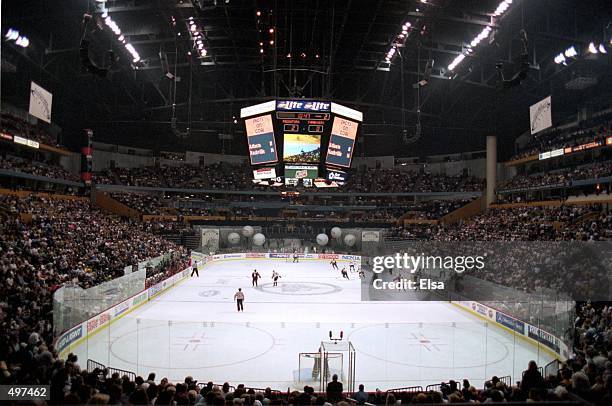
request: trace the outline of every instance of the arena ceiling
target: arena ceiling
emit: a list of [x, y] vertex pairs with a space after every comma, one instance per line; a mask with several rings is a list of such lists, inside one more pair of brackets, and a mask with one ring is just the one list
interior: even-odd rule
[[[501, 0], [267, 0], [109, 0], [105, 2], [91, 0], [33, 1], [2, 1], [2, 31], [14, 27], [31, 39], [26, 49], [2, 42], [2, 100], [26, 108], [30, 79], [39, 83], [53, 92], [53, 116], [69, 139], [82, 128], [94, 128], [97, 139], [161, 149], [193, 148], [230, 153], [246, 153], [242, 126], [233, 122], [241, 107], [278, 97], [301, 97], [331, 99], [363, 111], [365, 120], [360, 148], [365, 155], [397, 154], [409, 156], [483, 148], [483, 136], [494, 133], [500, 135], [507, 151], [512, 139], [529, 129], [528, 106], [552, 93], [556, 121], [582, 107], [596, 107], [611, 101], [610, 54], [585, 55], [557, 65], [552, 59], [570, 46], [585, 50], [590, 41], [609, 41], [612, 17], [608, 0], [514, 0], [501, 19], [491, 16]], [[529, 72], [520, 86], [502, 90], [496, 65], [502, 63], [506, 78], [520, 70], [521, 28], [528, 32]], [[109, 72], [103, 77], [85, 71], [79, 54], [85, 12], [94, 16], [87, 29], [89, 60]], [[487, 25], [493, 26], [491, 35], [451, 72], [447, 67]], [[103, 6], [140, 57], [137, 62], [102, 18]], [[384, 60], [406, 21], [411, 25], [404, 41], [389, 64]], [[191, 23], [200, 35], [207, 55], [200, 58]], [[416, 140], [417, 122], [421, 122], [421, 136]], [[426, 86], [415, 86], [422, 79], [428, 79]], [[115, 60], [111, 64], [108, 51], [112, 50]]]

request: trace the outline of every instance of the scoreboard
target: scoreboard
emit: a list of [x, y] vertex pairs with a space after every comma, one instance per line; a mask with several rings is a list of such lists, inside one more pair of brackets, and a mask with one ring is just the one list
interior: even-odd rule
[[[333, 102], [299, 99], [297, 100], [274, 100], [241, 109], [241, 116], [245, 121], [251, 164], [257, 172], [259, 164], [269, 166], [276, 164], [276, 174], [284, 175], [284, 184], [323, 187], [336, 187], [343, 184], [348, 177], [346, 170], [351, 167], [359, 125], [363, 118], [362, 113]], [[277, 177], [276, 182], [282, 182], [282, 178]]]

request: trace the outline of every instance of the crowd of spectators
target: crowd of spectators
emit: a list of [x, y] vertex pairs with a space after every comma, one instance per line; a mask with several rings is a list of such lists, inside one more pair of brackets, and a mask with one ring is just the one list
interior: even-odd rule
[[571, 187], [574, 181], [589, 179], [597, 179], [612, 176], [612, 160], [600, 163], [577, 167], [570, 170], [556, 171], [543, 174], [528, 176], [518, 175], [498, 185], [498, 190], [529, 188], [535, 188], [545, 186], [552, 186], [556, 185], [566, 187]]
[[455, 192], [460, 191], [464, 192], [477, 191], [482, 191], [484, 184], [483, 180], [470, 176], [464, 176], [460, 175], [454, 176], [415, 171], [401, 170], [394, 168], [386, 169], [369, 169], [365, 171], [356, 171], [352, 173], [344, 189], [350, 192], [358, 192], [381, 193], [391, 192], [395, 193], [408, 192]]
[[140, 213], [148, 215], [163, 215], [164, 201], [158, 197], [160, 196], [134, 192], [112, 192], [110, 197], [129, 207], [139, 211]]
[[420, 202], [413, 205], [407, 206], [405, 210], [409, 212], [407, 218], [412, 219], [437, 220], [450, 213], [466, 205], [472, 201], [472, 199], [454, 199], [450, 200], [429, 200]]
[[[113, 184], [118, 183], [123, 185], [225, 190], [250, 190], [257, 187], [251, 182], [252, 174], [247, 165], [222, 164], [202, 165], [181, 164], [183, 165], [163, 165], [158, 167], [120, 168], [94, 173], [94, 182]], [[482, 179], [466, 176], [452, 176], [405, 170], [394, 169], [370, 169], [363, 171], [354, 171], [351, 175], [347, 184], [342, 187], [342, 191], [353, 192], [396, 192], [431, 192], [478, 191], [482, 190], [484, 184]], [[316, 188], [310, 188], [306, 191], [316, 191]]]
[[610, 135], [609, 121], [611, 117], [610, 113], [591, 119], [580, 122], [577, 126], [572, 126], [565, 128], [555, 128], [533, 136], [529, 140], [529, 142], [524, 145], [513, 159], [517, 159], [528, 156], [558, 149], [568, 147], [576, 146], [598, 140], [605, 142], [605, 137]]
[[77, 182], [81, 181], [80, 180], [78, 175], [71, 173], [59, 166], [45, 164], [40, 162], [14, 157], [7, 156], [4, 158], [0, 157], [0, 169], [11, 170], [44, 177], [66, 180]]
[[18, 136], [32, 140], [44, 144], [52, 146], [58, 146], [57, 137], [53, 135], [49, 132], [20, 118], [2, 111], [0, 123], [1, 132], [14, 136]]
[[188, 164], [181, 164], [177, 165], [164, 165], [147, 167], [127, 168], [116, 168], [94, 173], [94, 182], [110, 184], [118, 184], [130, 186], [138, 186], [161, 187], [233, 190], [242, 190], [252, 188], [251, 177], [247, 166], [227, 164], [197, 165]]
[[[447, 225], [425, 224], [411, 224], [405, 227], [396, 227], [388, 231], [387, 239], [392, 240], [404, 239], [409, 240], [422, 239], [440, 241], [539, 241], [562, 240], [604, 240], [612, 238], [612, 214], [603, 213], [599, 207], [561, 205], [559, 206], [500, 208], [495, 208], [459, 223]], [[597, 215], [596, 219], [583, 222], [579, 221], [586, 214]]]
[[[601, 235], [591, 234], [578, 236], [570, 231], [569, 226], [582, 216], [591, 212], [590, 208], [582, 206], [550, 206], [548, 207], [524, 207], [497, 209], [491, 209], [487, 213], [476, 216], [470, 219], [463, 224], [457, 224], [440, 228], [434, 236], [435, 240], [454, 241], [513, 241], [517, 240], [528, 241], [559, 240], [564, 239], [568, 240], [581, 238], [590, 239], [599, 239]], [[566, 228], [557, 228], [553, 222], [568, 223]]]
[[[357, 199], [353, 202], [315, 199], [311, 201], [299, 197], [290, 201], [291, 208], [297, 208], [300, 213], [299, 217], [328, 219], [339, 218], [350, 218], [356, 221], [380, 221], [391, 222], [399, 219], [407, 213], [408, 218], [429, 219], [438, 219], [470, 202], [472, 199], [438, 200], [425, 201], [416, 203], [409, 201], [403, 201], [393, 202], [391, 198], [385, 199], [381, 197]], [[205, 216], [242, 217], [247, 216], [270, 217], [282, 217], [283, 208], [276, 205], [268, 207], [264, 204], [270, 199], [263, 199], [251, 197], [247, 202], [256, 201], [265, 205], [250, 207], [246, 205], [231, 207], [231, 203], [225, 196], [207, 195], [199, 194], [193, 197], [188, 195], [168, 196], [163, 197], [157, 194], [152, 194], [121, 191], [123, 192], [112, 192], [110, 196], [120, 202], [146, 215], [155, 215], [170, 214], [179, 216]], [[315, 206], [323, 207], [329, 205], [337, 206], [341, 208], [326, 210], [315, 210]], [[345, 205], [356, 206], [350, 209], [340, 209]], [[277, 195], [272, 197], [278, 199]]]
[[[76, 199], [53, 199], [49, 197], [32, 195], [25, 197], [2, 195], [0, 199], [0, 310], [0, 358], [18, 378], [17, 382], [30, 382], [31, 374], [39, 372], [41, 365], [30, 365], [33, 359], [45, 363], [45, 372], [50, 373], [52, 330], [52, 294], [64, 283], [74, 283], [86, 288], [123, 275], [124, 267], [170, 252], [184, 253], [183, 249], [161, 238], [143, 231], [134, 225], [103, 213], [92, 206], [88, 200]], [[163, 268], [156, 272], [166, 272]]]
[[[325, 392], [317, 393], [312, 387], [306, 386], [300, 391], [281, 392], [270, 388], [262, 389], [249, 388], [242, 384], [233, 387], [229, 384], [199, 383], [189, 375], [181, 382], [172, 382], [164, 377], [159, 379], [153, 371], [145, 378], [138, 376], [133, 379], [118, 372], [110, 373], [105, 369], [97, 368], [90, 371], [81, 368], [78, 357], [70, 354], [65, 361], [57, 359], [57, 353], [33, 338], [32, 342], [22, 348], [19, 354], [24, 365], [36, 365], [37, 369], [30, 371], [31, 382], [51, 382], [50, 404], [166, 405], [213, 406], [241, 405], [250, 406], [277, 405], [301, 405], [342, 406], [370, 404], [388, 406], [402, 404], [487, 403], [510, 402], [558, 402], [569, 401], [590, 402], [595, 405], [608, 405], [612, 400], [612, 361], [607, 349], [596, 351], [592, 345], [588, 354], [580, 354], [561, 365], [557, 372], [545, 377], [534, 361], [530, 361], [519, 382], [515, 385], [511, 385], [494, 376], [485, 383], [484, 389], [479, 389], [466, 378], [460, 383], [452, 380], [442, 383], [436, 390], [385, 392], [377, 389], [368, 393], [364, 385], [359, 385], [359, 390], [353, 393], [343, 392], [341, 383], [333, 380], [329, 383]], [[605, 332], [610, 334], [610, 316], [609, 307], [594, 316], [608, 322]], [[12, 382], [16, 377], [12, 371], [4, 369], [3, 382]], [[0, 363], [0, 368], [5, 368], [6, 364]]]

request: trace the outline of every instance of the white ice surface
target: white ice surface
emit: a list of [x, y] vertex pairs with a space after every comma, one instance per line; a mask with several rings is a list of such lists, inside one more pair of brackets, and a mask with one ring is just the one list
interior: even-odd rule
[[[333, 271], [328, 262], [306, 261], [298, 264], [266, 260], [235, 260], [214, 263], [201, 270], [199, 278], [190, 278], [100, 332], [75, 349], [82, 365], [89, 359], [146, 376], [150, 372], [156, 372], [157, 376], [182, 381], [188, 374], [201, 381], [243, 383], [252, 387], [270, 387], [281, 390], [302, 385], [294, 382], [294, 372], [298, 370], [299, 353], [316, 352], [331, 330], [337, 335], [341, 330], [356, 348], [356, 384], [363, 383], [368, 390], [432, 384], [447, 380], [468, 378], [474, 386], [481, 387], [484, 381], [494, 375], [511, 377], [515, 382], [532, 358], [542, 366], [551, 360], [551, 356], [505, 331], [447, 303], [439, 302], [361, 302], [360, 297], [360, 281], [353, 272], [350, 280], [342, 279], [338, 271]], [[238, 313], [232, 296], [240, 286], [245, 294], [245, 311]], [[262, 276], [258, 288], [251, 287], [251, 272], [255, 267]], [[272, 287], [272, 268], [282, 275], [278, 287]]]

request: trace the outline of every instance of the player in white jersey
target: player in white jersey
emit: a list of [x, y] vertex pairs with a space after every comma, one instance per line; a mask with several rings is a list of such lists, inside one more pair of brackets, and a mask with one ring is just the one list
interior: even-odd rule
[[273, 286], [278, 286], [278, 279], [281, 277], [279, 273], [277, 273], [274, 269], [272, 275], [273, 282]]

